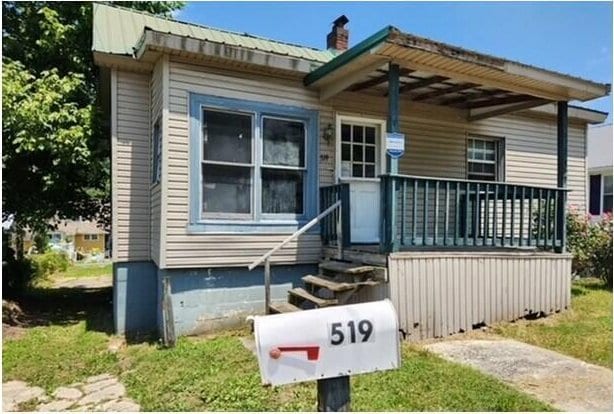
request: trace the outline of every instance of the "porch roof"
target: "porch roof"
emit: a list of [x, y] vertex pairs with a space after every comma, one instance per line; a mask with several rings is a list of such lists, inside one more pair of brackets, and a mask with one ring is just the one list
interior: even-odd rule
[[388, 26], [308, 74], [304, 79], [304, 85], [319, 89], [321, 100], [326, 100], [345, 90], [355, 91], [382, 96], [387, 93], [388, 63], [396, 63], [401, 67], [400, 88], [401, 98], [405, 97], [411, 101], [447, 106], [467, 110], [467, 117], [472, 120], [535, 107], [556, 101], [585, 101], [608, 95], [612, 85], [599, 83], [525, 64], [484, 54], [405, 33], [392, 26]]

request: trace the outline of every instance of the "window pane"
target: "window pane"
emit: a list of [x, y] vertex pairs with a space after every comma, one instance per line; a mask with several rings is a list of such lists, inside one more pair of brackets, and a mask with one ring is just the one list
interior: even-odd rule
[[303, 171], [290, 171], [262, 168], [262, 209], [263, 213], [280, 213], [303, 214]]
[[612, 195], [608, 195], [603, 197], [603, 213], [610, 213], [612, 212], [613, 202], [613, 197]]
[[375, 128], [373, 127], [365, 127], [365, 141], [366, 143], [375, 144]]
[[374, 178], [375, 176], [375, 166], [373, 165], [365, 165], [365, 177]]
[[252, 133], [252, 118], [250, 115], [213, 111], [204, 109], [203, 140], [203, 155], [205, 160], [247, 163], [251, 163]]
[[375, 147], [367, 146], [365, 148], [365, 161], [368, 162], [375, 162]]
[[613, 190], [613, 178], [610, 174], [610, 176], [604, 175], [603, 178], [603, 188], [604, 194], [612, 194]]
[[207, 213], [212, 212], [237, 213], [249, 214], [251, 211], [250, 205], [251, 193], [251, 168], [247, 167], [224, 166], [203, 164], [202, 169], [203, 201], [203, 211]]
[[363, 177], [363, 165], [360, 163], [355, 163], [353, 164], [352, 165], [352, 176], [355, 177]]
[[342, 160], [345, 161], [350, 161], [351, 159], [351, 145], [349, 144], [344, 144], [346, 143], [342, 144]]
[[363, 142], [363, 127], [361, 126], [355, 126], [357, 125], [353, 126], [353, 141], [356, 142]]
[[490, 151], [494, 153], [495, 147], [495, 142], [493, 141], [483, 141], [484, 143], [484, 147], [488, 153], [488, 151]]
[[265, 118], [263, 120], [263, 163], [270, 165], [279, 165], [299, 167], [304, 167], [305, 129], [303, 122]]
[[485, 153], [485, 159], [491, 161], [495, 161], [495, 152], [493, 151], [487, 150]]
[[353, 145], [353, 161], [362, 161], [363, 159], [363, 147], [360, 145]]
[[342, 124], [341, 129], [341, 135], [342, 141], [346, 141], [347, 142], [351, 141], [351, 126], [346, 124]]

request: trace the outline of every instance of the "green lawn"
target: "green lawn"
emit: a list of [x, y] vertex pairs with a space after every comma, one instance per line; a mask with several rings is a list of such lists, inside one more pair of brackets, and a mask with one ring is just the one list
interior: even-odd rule
[[[114, 355], [105, 350], [110, 336], [102, 332], [88, 331], [86, 320], [72, 325], [30, 328], [22, 339], [5, 342], [3, 348], [3, 380], [21, 379], [51, 391], [59, 386], [82, 380], [88, 376], [106, 372], [118, 375], [126, 386], [129, 395], [142, 405], [143, 410], [176, 411], [230, 410], [243, 411], [312, 411], [316, 409], [316, 391], [315, 382], [279, 387], [261, 387], [256, 358], [240, 344], [239, 337], [250, 335], [245, 331], [226, 332], [209, 339], [181, 338], [174, 349], [161, 349], [156, 343], [145, 343], [127, 346]], [[403, 364], [400, 370], [357, 376], [352, 379], [352, 409], [358, 411], [392, 410], [397, 411], [449, 410], [488, 411], [538, 411], [552, 409], [546, 405], [470, 368], [445, 361], [435, 356], [405, 344], [403, 350]]]
[[107, 263], [103, 264], [76, 264], [72, 265], [64, 272], [59, 272], [51, 276], [55, 279], [73, 279], [82, 278], [103, 276], [112, 274], [112, 263]]
[[592, 363], [612, 368], [612, 304], [612, 292], [606, 289], [604, 283], [596, 279], [584, 279], [573, 283], [572, 291], [572, 304], [570, 309], [547, 318], [530, 321], [522, 321], [497, 325], [493, 330], [497, 334], [546, 348]]

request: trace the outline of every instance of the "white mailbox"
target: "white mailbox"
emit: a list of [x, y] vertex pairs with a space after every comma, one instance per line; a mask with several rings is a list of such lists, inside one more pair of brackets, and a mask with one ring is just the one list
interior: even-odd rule
[[391, 301], [387, 299], [380, 301], [256, 317], [254, 319], [254, 330], [260, 371], [263, 385], [277, 385], [385, 370], [398, 368], [400, 363], [400, 347], [397, 315]]

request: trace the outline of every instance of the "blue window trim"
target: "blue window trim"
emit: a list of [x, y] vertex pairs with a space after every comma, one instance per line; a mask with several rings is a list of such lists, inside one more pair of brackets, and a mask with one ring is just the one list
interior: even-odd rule
[[[317, 111], [297, 107], [215, 96], [190, 93], [189, 98], [190, 128], [189, 132], [190, 142], [189, 154], [190, 158], [190, 167], [189, 222], [187, 227], [188, 233], [288, 233], [293, 232], [316, 216], [319, 196], [318, 184], [319, 176], [319, 119]], [[271, 214], [259, 214], [251, 220], [223, 219], [201, 219], [201, 158], [201, 112], [203, 107], [209, 107], [215, 109], [255, 113], [256, 127], [258, 131], [263, 116], [271, 116], [286, 117], [303, 121], [306, 126], [306, 166], [304, 196], [304, 212], [301, 216], [289, 215], [282, 215], [278, 218], [272, 218]], [[261, 202], [260, 189], [255, 187], [254, 205]], [[257, 153], [261, 151], [261, 137], [255, 136]], [[317, 226], [311, 231], [318, 232]], [[255, 173], [259, 172], [256, 166]]]

